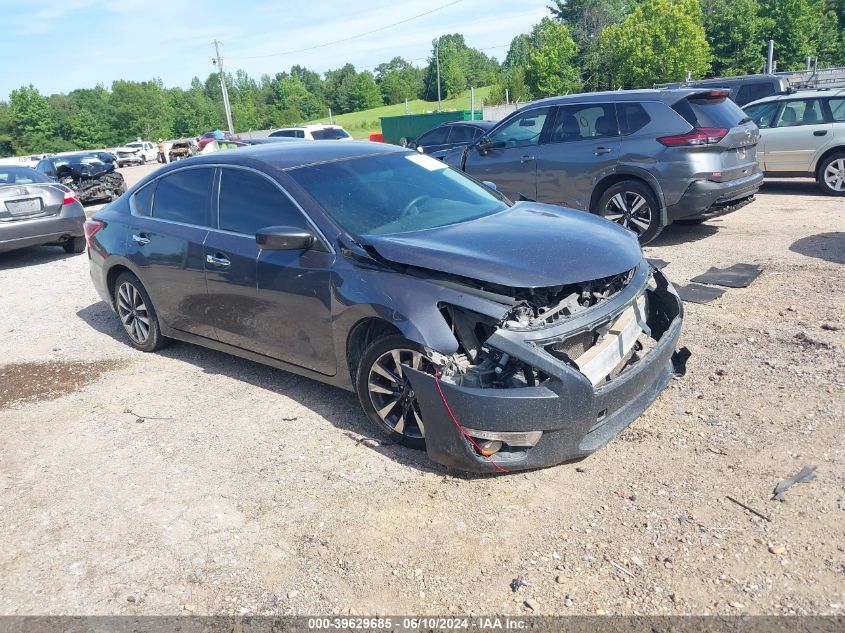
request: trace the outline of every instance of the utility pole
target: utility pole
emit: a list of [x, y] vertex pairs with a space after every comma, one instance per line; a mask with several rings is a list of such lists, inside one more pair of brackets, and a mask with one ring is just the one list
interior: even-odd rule
[[439, 51], [440, 38], [438, 37], [436, 41], [435, 47], [436, 59], [437, 81], [438, 107], [438, 111], [442, 110], [441, 103], [441, 91], [440, 74]]
[[223, 67], [223, 61], [219, 53], [219, 45], [222, 43], [215, 39], [213, 41], [216, 57], [211, 61], [218, 67], [221, 87], [228, 128], [228, 130], [231, 134], [235, 134], [232, 118], [231, 110]]
[[772, 74], [774, 71], [774, 40], [770, 39], [768, 43], [767, 50], [766, 63], [765, 74]]

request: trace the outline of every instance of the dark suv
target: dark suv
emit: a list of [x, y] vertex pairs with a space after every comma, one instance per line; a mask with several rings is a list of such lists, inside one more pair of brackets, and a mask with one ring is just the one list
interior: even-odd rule
[[650, 242], [672, 221], [696, 223], [737, 209], [752, 201], [764, 177], [755, 158], [759, 132], [755, 124], [728, 97], [728, 90], [679, 89], [603, 92], [551, 98], [531, 103], [511, 114], [474, 144], [444, 156], [444, 161], [482, 180], [493, 182], [502, 193], [514, 199], [530, 199], [589, 211], [614, 221], [635, 232], [642, 244]]

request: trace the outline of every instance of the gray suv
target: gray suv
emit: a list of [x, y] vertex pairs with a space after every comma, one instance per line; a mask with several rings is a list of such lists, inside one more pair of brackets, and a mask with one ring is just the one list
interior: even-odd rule
[[642, 244], [650, 242], [671, 222], [696, 223], [737, 209], [752, 201], [764, 178], [755, 155], [760, 130], [728, 96], [728, 90], [683, 88], [679, 89], [602, 92], [555, 97], [528, 104], [507, 117], [472, 146], [446, 155], [443, 161], [482, 180], [493, 182], [501, 193], [514, 199], [530, 199], [589, 211], [616, 222], [636, 233]]

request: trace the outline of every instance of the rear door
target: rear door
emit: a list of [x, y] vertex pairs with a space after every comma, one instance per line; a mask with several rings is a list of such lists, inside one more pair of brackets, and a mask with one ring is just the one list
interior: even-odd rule
[[336, 367], [331, 322], [330, 268], [333, 257], [323, 243], [308, 251], [263, 251], [257, 246], [255, 235], [259, 229], [271, 226], [289, 226], [313, 230], [303, 213], [278, 184], [265, 175], [249, 169], [227, 166], [220, 168], [218, 228], [211, 230], [205, 243], [204, 253], [210, 312], [218, 339], [225, 343], [330, 375], [335, 373]]
[[619, 128], [614, 104], [587, 103], [560, 106], [557, 110], [554, 121], [547, 138], [537, 149], [537, 200], [588, 211], [594, 185], [605, 176], [614, 172], [620, 153]]
[[464, 167], [465, 171], [480, 180], [492, 181], [500, 192], [513, 200], [519, 200], [521, 196], [531, 199], [537, 199], [537, 154], [544, 132], [552, 126], [554, 106], [544, 106], [520, 110], [508, 117], [487, 135], [491, 143], [489, 148], [480, 150], [476, 143], [467, 154]]
[[139, 190], [132, 196], [133, 230], [128, 239], [127, 255], [152, 299], [159, 317], [165, 324], [175, 329], [210, 338], [214, 336], [207, 304], [203, 243], [209, 230], [212, 189], [215, 171], [213, 167], [191, 167], [172, 172]]
[[777, 115], [773, 127], [765, 131], [765, 171], [781, 172], [806, 173], [810, 171], [814, 160], [821, 148], [828, 144], [833, 132], [831, 123], [827, 122], [821, 99], [816, 98], [786, 100]]

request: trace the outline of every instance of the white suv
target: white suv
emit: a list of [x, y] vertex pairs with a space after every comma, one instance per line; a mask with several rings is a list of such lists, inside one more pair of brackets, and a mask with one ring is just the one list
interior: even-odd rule
[[828, 90], [805, 90], [768, 97], [746, 105], [743, 109], [760, 129], [761, 137], [757, 147], [757, 154], [760, 165], [767, 177], [811, 177], [816, 179], [820, 188], [829, 195], [845, 196], [845, 89]]
[[272, 131], [269, 135], [271, 137], [281, 137], [294, 138], [306, 140], [353, 140], [351, 136], [340, 126], [336, 125], [327, 125], [318, 124], [314, 125], [307, 125], [284, 128]]
[[157, 159], [158, 155], [158, 150], [157, 145], [151, 142], [143, 141], [134, 141], [114, 150], [118, 160], [118, 166], [121, 167], [131, 164], [143, 164]]

